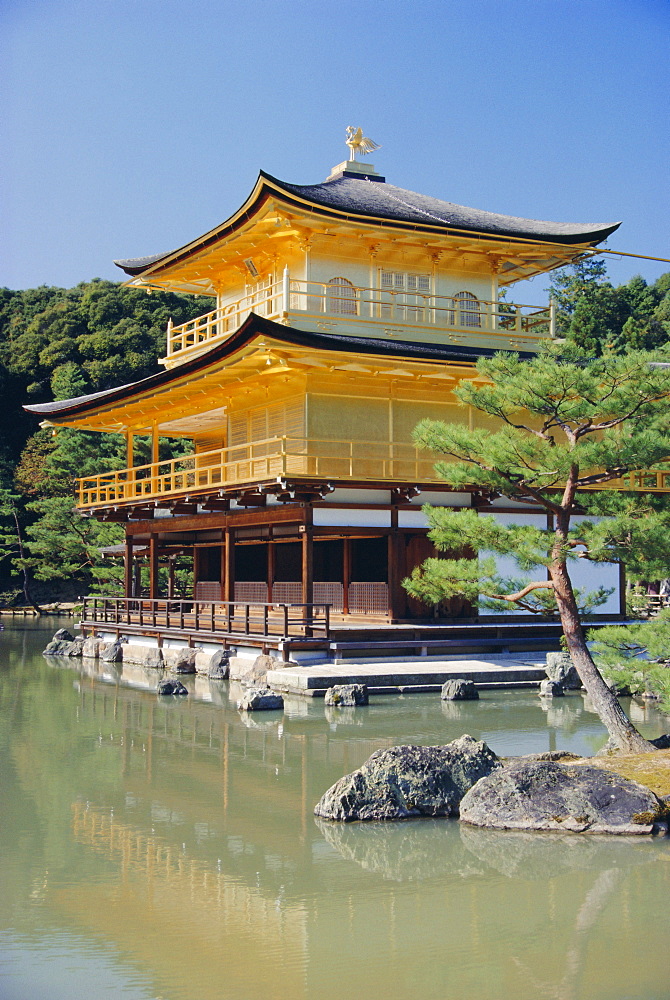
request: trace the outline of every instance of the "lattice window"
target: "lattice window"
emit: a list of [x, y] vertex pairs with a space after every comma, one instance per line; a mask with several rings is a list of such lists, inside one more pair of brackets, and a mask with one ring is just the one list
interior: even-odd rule
[[459, 320], [459, 325], [463, 327], [481, 327], [481, 304], [475, 295], [468, 291], [461, 291], [453, 297], [458, 310]]
[[197, 581], [195, 587], [195, 599], [205, 601], [219, 601], [221, 598], [221, 584], [217, 581]]
[[380, 582], [353, 582], [349, 585], [348, 594], [348, 604], [350, 613], [367, 613], [388, 615], [388, 587], [386, 583]]
[[281, 581], [273, 582], [272, 591], [273, 602], [280, 603], [302, 603], [302, 586], [301, 582]]
[[343, 607], [343, 585], [339, 582], [314, 582], [313, 587], [314, 603], [331, 605], [331, 610], [336, 611], [342, 611]]
[[353, 284], [347, 279], [343, 277], [334, 277], [328, 281], [327, 297], [328, 312], [341, 315], [357, 315], [357, 303], [356, 290]]
[[234, 587], [235, 597], [235, 601], [246, 603], [251, 603], [255, 602], [262, 603], [267, 603], [268, 594], [267, 587], [267, 583], [263, 581], [236, 581]]
[[431, 288], [431, 279], [429, 275], [413, 274], [401, 272], [396, 272], [381, 270], [381, 288], [384, 290], [403, 291], [430, 294]]
[[387, 294], [382, 296], [381, 319], [404, 321], [412, 323], [419, 323], [425, 321], [425, 310], [429, 303], [428, 298], [431, 292], [431, 279], [429, 275], [382, 270], [380, 276], [380, 284], [382, 292]]

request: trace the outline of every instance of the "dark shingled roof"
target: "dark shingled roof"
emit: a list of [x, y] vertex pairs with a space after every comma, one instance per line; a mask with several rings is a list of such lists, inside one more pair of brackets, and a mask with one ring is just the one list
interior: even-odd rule
[[[409, 225], [421, 229], [464, 232], [478, 234], [488, 238], [507, 237], [567, 245], [576, 244], [594, 245], [603, 242], [621, 223], [561, 223], [501, 215], [463, 206], [407, 190], [379, 181], [373, 182], [360, 177], [342, 176], [314, 185], [296, 185], [284, 182], [262, 171], [259, 176], [261, 187], [258, 197], [262, 197], [264, 182], [269, 182], [270, 190], [280, 189], [291, 200], [298, 198], [324, 210], [352, 217], [382, 219], [400, 225]], [[141, 274], [145, 269], [171, 255], [170, 253], [114, 261], [116, 265], [131, 275]], [[224, 222], [215, 232], [225, 233], [228, 224]], [[206, 234], [208, 244], [213, 234]], [[252, 207], [250, 203], [247, 207], [247, 216]]]
[[[70, 399], [48, 403], [23, 405], [26, 411], [44, 417], [62, 417], [82, 414], [100, 404], [119, 402], [139, 394], [167, 386], [172, 381], [182, 380], [186, 374], [194, 374], [226, 358], [261, 334], [292, 345], [324, 350], [394, 357], [417, 361], [446, 361], [475, 364], [480, 357], [492, 357], [497, 351], [486, 348], [471, 348], [454, 345], [436, 345], [413, 342], [380, 340], [375, 338], [354, 337], [302, 331], [285, 326], [251, 313], [238, 330], [229, 338], [205, 353], [171, 369], [161, 371], [137, 382]], [[529, 353], [519, 352], [521, 357], [531, 357]]]

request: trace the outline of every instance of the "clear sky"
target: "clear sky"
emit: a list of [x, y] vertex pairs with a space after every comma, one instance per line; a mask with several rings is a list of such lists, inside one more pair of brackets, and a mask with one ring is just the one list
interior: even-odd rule
[[[4, 0], [0, 8], [0, 83], [3, 95], [2, 238], [0, 285], [21, 289], [41, 284], [69, 286], [94, 277], [121, 279], [113, 260], [175, 249], [226, 219], [250, 192], [260, 168], [294, 183], [318, 183], [346, 155], [345, 126], [356, 125], [384, 147], [370, 158], [391, 183], [465, 205], [532, 218], [581, 222], [624, 221], [610, 247], [670, 258], [669, 148], [670, 0], [254, 0]], [[652, 282], [670, 265], [615, 257], [608, 266], [615, 284], [639, 273]], [[541, 276], [524, 288], [523, 301], [542, 303], [547, 279]]]

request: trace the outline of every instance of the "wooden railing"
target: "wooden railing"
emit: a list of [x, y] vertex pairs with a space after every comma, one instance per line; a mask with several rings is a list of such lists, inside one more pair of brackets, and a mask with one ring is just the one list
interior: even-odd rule
[[286, 268], [282, 279], [179, 326], [168, 325], [167, 359], [175, 362], [179, 357], [207, 347], [230, 336], [251, 312], [277, 320], [288, 320], [293, 313], [321, 321], [326, 315], [331, 323], [355, 323], [363, 325], [362, 333], [371, 334], [373, 328], [377, 335], [392, 336], [420, 329], [433, 334], [458, 332], [465, 336], [487, 334], [498, 342], [501, 349], [535, 350], [539, 340], [553, 334], [553, 308], [479, 299], [463, 299], [456, 296], [435, 295], [424, 292], [341, 285], [291, 278]]
[[158, 499], [164, 497], [202, 493], [209, 489], [293, 476], [340, 479], [399, 482], [440, 482], [433, 468], [435, 458], [409, 444], [380, 442], [313, 439], [283, 436], [216, 450], [79, 479], [76, 483], [77, 502], [80, 507]]
[[328, 638], [330, 623], [330, 604], [261, 603], [106, 597], [90, 595], [83, 600], [82, 626], [110, 626], [117, 630], [127, 627], [133, 630], [154, 630], [186, 635], [199, 633], [217, 637], [240, 636], [262, 638]]
[[[155, 500], [177, 496], [195, 496], [221, 487], [294, 477], [364, 481], [431, 483], [442, 482], [434, 469], [435, 457], [409, 444], [382, 442], [335, 440], [283, 436], [83, 478], [76, 481], [76, 498], [79, 507], [87, 508], [103, 505]], [[670, 493], [670, 469], [632, 472], [618, 479], [599, 484], [592, 488], [642, 492]]]

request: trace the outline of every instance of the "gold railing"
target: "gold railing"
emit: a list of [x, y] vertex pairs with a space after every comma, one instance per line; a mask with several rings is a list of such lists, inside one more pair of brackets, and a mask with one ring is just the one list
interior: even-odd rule
[[77, 506], [85, 507], [158, 499], [172, 495], [195, 494], [222, 487], [292, 477], [400, 482], [440, 482], [433, 468], [435, 459], [411, 445], [382, 442], [323, 440], [284, 436], [264, 440], [83, 478], [76, 481]]
[[[336, 440], [283, 436], [83, 478], [76, 481], [77, 505], [85, 508], [102, 505], [154, 500], [164, 497], [205, 493], [210, 489], [285, 478], [304, 477], [332, 480], [433, 483], [441, 481], [434, 468], [435, 457], [409, 444], [381, 442]], [[593, 489], [612, 489], [643, 492], [670, 492], [670, 469], [633, 472], [615, 480], [596, 485]]]
[[252, 311], [275, 320], [285, 320], [295, 313], [322, 323], [326, 315], [330, 324], [349, 323], [361, 324], [363, 333], [370, 333], [370, 324], [386, 336], [396, 336], [414, 329], [423, 329], [433, 334], [458, 332], [464, 336], [488, 335], [500, 342], [500, 348], [536, 349], [538, 341], [551, 335], [553, 325], [552, 308], [477, 299], [462, 300], [455, 296], [434, 295], [424, 292], [337, 285], [291, 278], [286, 270], [283, 279], [244, 296], [209, 313], [178, 326], [168, 325], [167, 359], [177, 360], [175, 356], [188, 354], [229, 337]]

